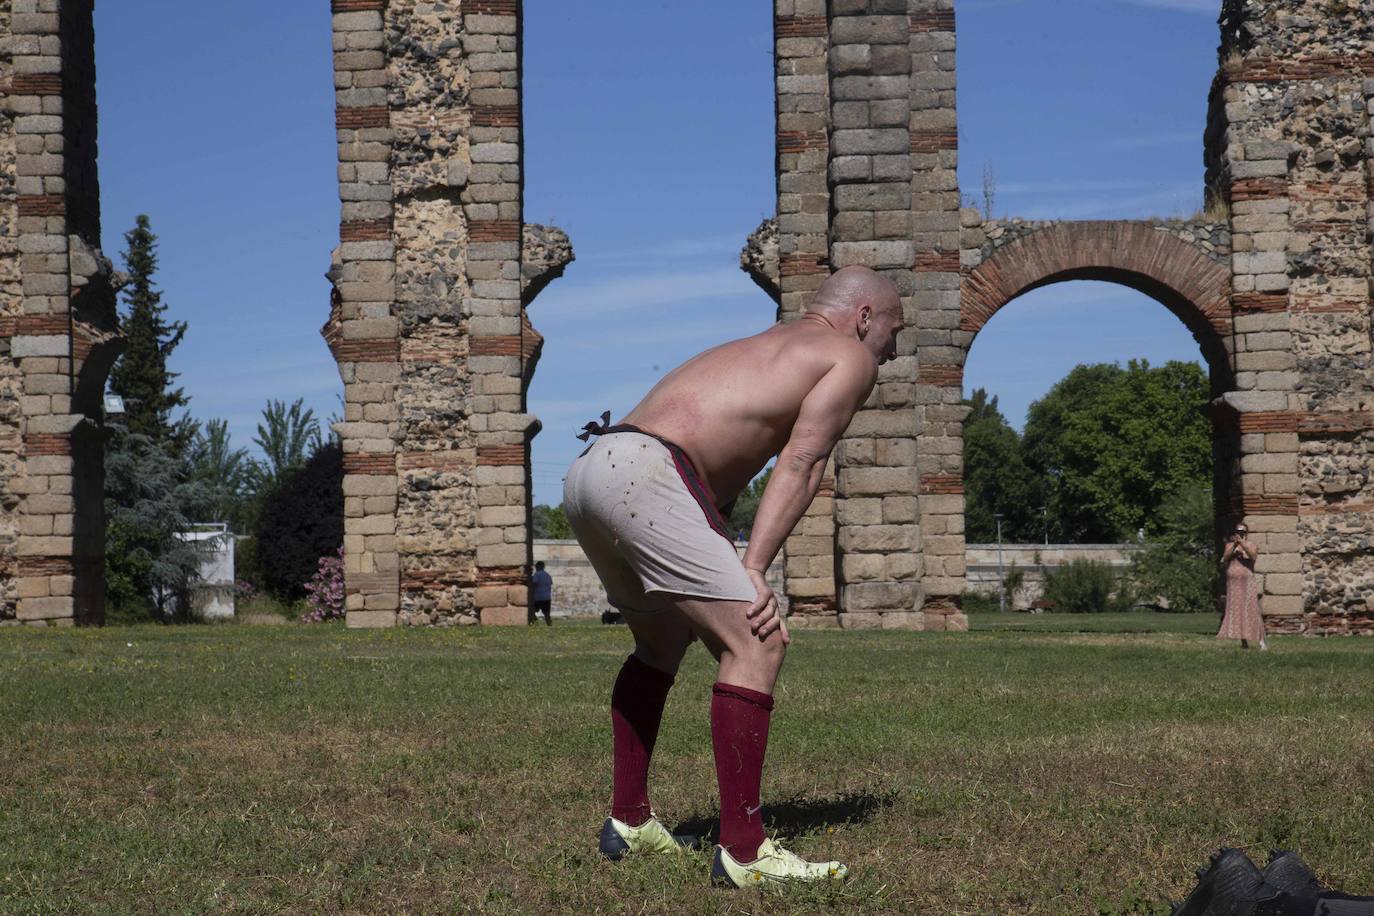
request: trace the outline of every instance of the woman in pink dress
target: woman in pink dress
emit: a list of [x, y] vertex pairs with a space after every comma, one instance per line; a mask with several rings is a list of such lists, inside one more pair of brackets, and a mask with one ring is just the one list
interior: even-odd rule
[[1221, 561], [1226, 580], [1226, 599], [1225, 614], [1217, 638], [1240, 639], [1242, 648], [1248, 648], [1250, 640], [1257, 641], [1261, 650], [1266, 650], [1265, 632], [1254, 573], [1254, 564], [1258, 551], [1255, 545], [1247, 540], [1248, 528], [1241, 522], [1226, 543]]

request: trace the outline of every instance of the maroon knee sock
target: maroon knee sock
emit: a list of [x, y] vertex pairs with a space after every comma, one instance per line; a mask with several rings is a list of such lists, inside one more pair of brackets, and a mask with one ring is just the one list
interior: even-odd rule
[[719, 682], [714, 685], [711, 712], [713, 745], [721, 802], [720, 843], [738, 862], [753, 862], [764, 836], [761, 814], [760, 790], [762, 770], [774, 700], [769, 694]]
[[667, 695], [674, 682], [673, 677], [650, 666], [631, 655], [623, 665], [614, 686], [611, 699], [613, 734], [613, 780], [612, 817], [631, 826], [640, 826], [650, 815], [647, 787], [648, 767], [658, 732]]

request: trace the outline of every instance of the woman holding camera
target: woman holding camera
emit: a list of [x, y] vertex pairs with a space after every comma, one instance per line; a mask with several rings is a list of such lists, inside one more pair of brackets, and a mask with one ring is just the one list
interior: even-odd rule
[[1261, 650], [1267, 650], [1265, 632], [1254, 573], [1254, 565], [1258, 550], [1254, 544], [1246, 539], [1248, 529], [1244, 523], [1239, 523], [1227, 541], [1220, 561], [1225, 574], [1226, 584], [1226, 603], [1224, 617], [1217, 636], [1223, 638], [1240, 639], [1242, 648], [1249, 648], [1249, 641], [1257, 641]]

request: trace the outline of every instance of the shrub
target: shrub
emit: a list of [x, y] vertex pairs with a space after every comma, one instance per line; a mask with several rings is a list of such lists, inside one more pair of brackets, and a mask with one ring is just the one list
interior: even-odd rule
[[1215, 611], [1219, 571], [1214, 547], [1213, 510], [1210, 487], [1203, 483], [1183, 485], [1168, 496], [1161, 507], [1157, 527], [1150, 537], [1146, 549], [1135, 558], [1133, 574], [1142, 598], [1171, 612], [1200, 612]]
[[301, 619], [305, 622], [322, 622], [326, 620], [341, 618], [345, 615], [345, 599], [343, 551], [342, 546], [334, 556], [326, 556], [319, 559], [316, 573], [304, 587], [307, 594], [307, 602], [310, 609]]
[[307, 596], [305, 585], [318, 572], [320, 558], [335, 555], [343, 545], [342, 451], [335, 442], [324, 445], [301, 467], [289, 472], [267, 494], [257, 523], [254, 551], [264, 588], [274, 597], [288, 604]]
[[996, 592], [969, 591], [964, 594], [962, 606], [963, 611], [968, 614], [996, 613], [999, 609]]
[[1110, 566], [1103, 562], [1086, 559], [1076, 559], [1046, 573], [1044, 599], [1054, 605], [1054, 611], [1072, 613], [1097, 613], [1126, 611], [1131, 602], [1124, 584], [1118, 581]]

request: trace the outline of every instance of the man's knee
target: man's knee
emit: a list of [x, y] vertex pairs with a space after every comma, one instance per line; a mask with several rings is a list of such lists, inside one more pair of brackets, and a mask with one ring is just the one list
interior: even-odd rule
[[751, 633], [736, 640], [736, 644], [730, 648], [732, 653], [762, 667], [780, 667], [786, 654], [786, 644], [783, 640], [780, 632], [775, 631], [762, 639]]

